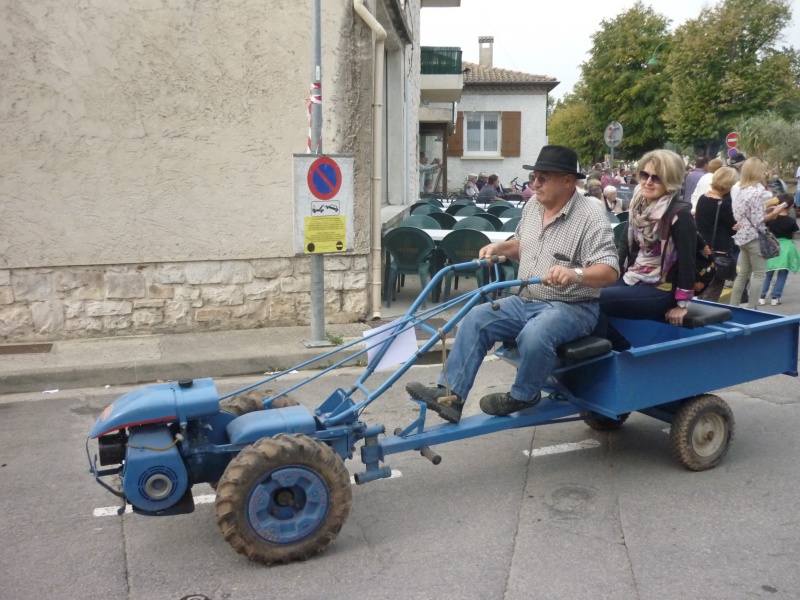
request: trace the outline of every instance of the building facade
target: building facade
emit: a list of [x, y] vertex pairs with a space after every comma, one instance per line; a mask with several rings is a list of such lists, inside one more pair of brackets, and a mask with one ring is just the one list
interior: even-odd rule
[[516, 177], [521, 185], [527, 175], [521, 165], [534, 163], [542, 146], [547, 145], [547, 100], [549, 92], [560, 83], [553, 77], [529, 74], [493, 67], [493, 36], [479, 37], [480, 51], [479, 64], [464, 62], [464, 88], [457, 110], [455, 127], [447, 145], [448, 189], [452, 191], [463, 190], [468, 174], [475, 173], [497, 174], [504, 185]]
[[[309, 258], [294, 255], [292, 154], [306, 152], [309, 133], [308, 108], [311, 73], [311, 2], [244, 0], [235, 4], [155, 1], [135, 4], [118, 0], [85, 3], [40, 0], [35, 3], [7, 3], [0, 28], [5, 50], [0, 59], [5, 79], [0, 91], [0, 269], [0, 341], [10, 342], [306, 324], [310, 317]], [[385, 105], [380, 121], [380, 203], [385, 205], [409, 198], [415, 191], [419, 97], [419, 0], [332, 0], [322, 2], [323, 151], [354, 156], [355, 244], [346, 253], [325, 256], [325, 310], [328, 323], [355, 321], [370, 309], [373, 194], [373, 108], [377, 33], [354, 8], [361, 3], [387, 33], [383, 53]], [[407, 166], [389, 170], [387, 164]]]

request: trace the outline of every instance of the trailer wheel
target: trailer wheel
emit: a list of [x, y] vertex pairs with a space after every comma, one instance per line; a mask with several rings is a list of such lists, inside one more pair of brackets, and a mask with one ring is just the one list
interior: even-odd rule
[[728, 404], [718, 396], [707, 394], [685, 401], [679, 409], [671, 425], [670, 434], [670, 443], [673, 456], [683, 465], [690, 470], [699, 471], [710, 469], [718, 465], [727, 452], [734, 433], [735, 425], [733, 414]]
[[595, 430], [600, 431], [611, 431], [619, 429], [623, 425], [630, 415], [630, 413], [624, 413], [617, 419], [606, 417], [593, 412], [584, 411], [581, 414], [586, 425]]
[[246, 555], [250, 560], [270, 564], [304, 560], [321, 551], [337, 536], [347, 518], [352, 502], [352, 494], [349, 474], [341, 458], [327, 445], [304, 435], [279, 434], [273, 438], [264, 438], [242, 450], [229, 464], [219, 483], [215, 507], [218, 525], [226, 540], [238, 553]]

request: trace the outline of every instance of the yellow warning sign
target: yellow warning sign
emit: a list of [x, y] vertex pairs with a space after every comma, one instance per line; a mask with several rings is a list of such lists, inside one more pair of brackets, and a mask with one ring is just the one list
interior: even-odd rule
[[346, 250], [346, 216], [316, 216], [314, 217], [305, 217], [304, 250], [306, 254], [337, 252], [342, 252]]

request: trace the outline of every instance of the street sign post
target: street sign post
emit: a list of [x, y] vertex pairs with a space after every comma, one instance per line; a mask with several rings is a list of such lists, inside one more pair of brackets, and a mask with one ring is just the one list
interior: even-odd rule
[[295, 252], [299, 255], [309, 255], [344, 252], [352, 249], [354, 244], [353, 203], [353, 156], [330, 155], [294, 154], [295, 243]]
[[734, 131], [729, 133], [726, 137], [726, 143], [728, 147], [734, 149], [738, 147], [739, 133]]
[[728, 156], [729, 158], [733, 158], [734, 155], [738, 153], [738, 149], [735, 147], [731, 147], [733, 148], [729, 148], [728, 152]]
[[611, 155], [610, 160], [612, 170], [613, 169], [614, 153], [614, 149], [621, 141], [623, 137], [623, 127], [618, 121], [611, 121], [606, 127], [604, 134], [604, 142], [609, 146]]

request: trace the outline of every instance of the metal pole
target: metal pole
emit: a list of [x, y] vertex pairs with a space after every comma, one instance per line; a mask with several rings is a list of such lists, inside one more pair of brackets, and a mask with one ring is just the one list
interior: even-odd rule
[[[321, 0], [313, 0], [312, 19], [312, 75], [311, 108], [311, 124], [309, 152], [313, 154], [322, 154], [322, 112], [321, 71]], [[324, 294], [324, 254], [311, 254], [310, 259], [311, 338], [310, 342], [318, 344], [326, 342], [325, 325]]]

